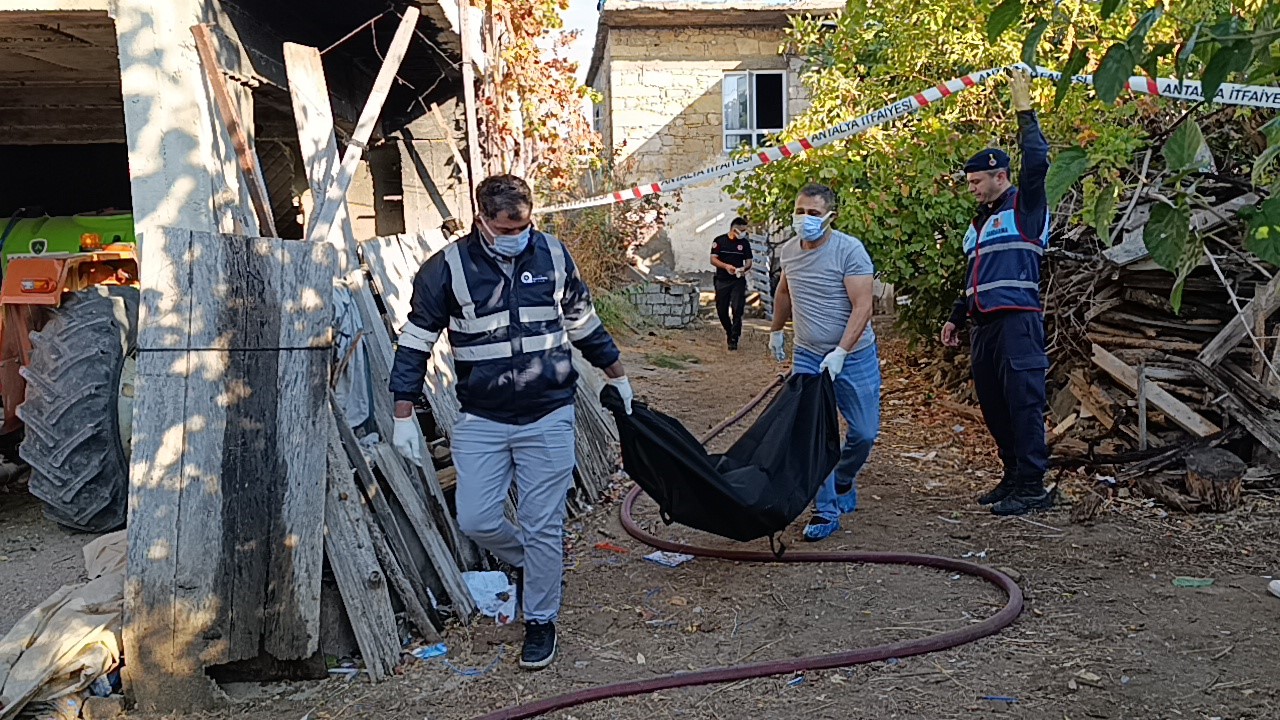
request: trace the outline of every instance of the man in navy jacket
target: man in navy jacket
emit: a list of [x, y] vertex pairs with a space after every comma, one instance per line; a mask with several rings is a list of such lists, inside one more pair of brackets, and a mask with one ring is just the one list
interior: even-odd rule
[[[454, 357], [461, 414], [453, 430], [451, 449], [458, 475], [456, 502], [460, 529], [491, 553], [515, 568], [526, 628], [521, 665], [531, 670], [545, 667], [553, 661], [557, 647], [555, 625], [561, 601], [564, 507], [575, 464], [574, 395], [578, 377], [572, 363], [572, 345], [617, 388], [629, 413], [632, 394], [616, 345], [598, 317], [570, 254], [559, 240], [532, 228], [533, 197], [525, 181], [510, 174], [486, 178], [476, 189], [477, 215], [473, 231], [429, 258], [415, 275], [410, 316], [399, 337], [390, 384], [395, 400], [394, 447], [419, 466], [423, 461], [421, 437], [413, 412], [413, 401], [420, 395], [433, 344], [446, 328]], [[505, 517], [504, 504], [513, 479], [518, 488], [517, 526]]]
[[1052, 498], [1042, 485], [1048, 461], [1044, 422], [1046, 402], [1045, 376], [1048, 369], [1040, 294], [1040, 264], [1050, 236], [1045, 181], [1049, 165], [1048, 145], [1031, 104], [1028, 78], [1016, 70], [1010, 81], [1012, 104], [1017, 116], [1022, 163], [1019, 187], [1011, 186], [1009, 156], [997, 149], [983, 150], [964, 165], [970, 189], [980, 203], [977, 215], [967, 231], [963, 243], [968, 260], [965, 291], [941, 332], [942, 343], [953, 347], [959, 344], [958, 332], [968, 318], [973, 321], [971, 371], [985, 420], [997, 444], [1004, 471], [1000, 484], [977, 500], [999, 515], [1016, 515], [1052, 506]]

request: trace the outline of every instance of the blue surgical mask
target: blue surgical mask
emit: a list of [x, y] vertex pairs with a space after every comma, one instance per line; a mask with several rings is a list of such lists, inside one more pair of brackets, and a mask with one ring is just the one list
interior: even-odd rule
[[806, 214], [793, 216], [793, 229], [796, 235], [802, 240], [812, 242], [820, 239], [826, 231], [826, 225], [831, 213], [821, 216], [814, 216]]
[[529, 242], [531, 232], [531, 228], [526, 228], [517, 235], [495, 235], [493, 241], [493, 247], [495, 252], [500, 255], [507, 257], [514, 257], [520, 254], [527, 246]]

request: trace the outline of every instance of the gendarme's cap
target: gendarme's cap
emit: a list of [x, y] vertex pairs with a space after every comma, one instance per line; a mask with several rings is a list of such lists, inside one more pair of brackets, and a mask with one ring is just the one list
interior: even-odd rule
[[969, 160], [964, 166], [963, 170], [967, 173], [1005, 169], [1010, 169], [1010, 158], [1004, 151], [993, 148], [989, 148], [982, 151]]

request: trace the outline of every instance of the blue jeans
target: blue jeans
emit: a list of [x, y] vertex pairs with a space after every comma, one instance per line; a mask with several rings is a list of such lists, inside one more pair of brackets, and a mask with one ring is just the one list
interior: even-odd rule
[[[837, 485], [853, 493], [856, 503], [856, 478], [868, 457], [879, 432], [881, 379], [877, 345], [873, 344], [847, 356], [842, 371], [834, 383], [837, 402], [841, 414], [848, 424], [848, 430], [838, 463], [817, 494], [815, 501], [815, 514], [827, 520], [837, 520], [841, 514], [837, 504]], [[823, 357], [796, 346], [793, 355], [793, 374], [818, 374]]]

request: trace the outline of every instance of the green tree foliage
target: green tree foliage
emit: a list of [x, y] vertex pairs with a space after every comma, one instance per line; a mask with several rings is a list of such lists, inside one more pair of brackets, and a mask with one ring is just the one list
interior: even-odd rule
[[[986, 22], [992, 42], [1009, 30], [1013, 4], [1025, 15], [1045, 18], [1051, 24], [1048, 32], [1073, 37], [1069, 45], [1051, 45], [1045, 59], [1050, 63], [1069, 64], [1072, 71], [1088, 69], [1094, 74], [1096, 98], [1109, 106], [1126, 97], [1125, 84], [1131, 75], [1175, 77], [1202, 82], [1203, 97], [1217, 97], [1226, 82], [1273, 86], [1280, 80], [1280, 4], [1274, 0], [1244, 0], [1233, 3], [1220, 0], [1154, 4], [1149, 7], [1124, 0], [1107, 0], [1066, 13], [1051, 4], [1007, 0], [988, 14]], [[1171, 300], [1179, 308], [1183, 280], [1204, 256], [1204, 242], [1191, 227], [1192, 210], [1213, 204], [1198, 192], [1200, 181], [1213, 166], [1213, 155], [1199, 123], [1208, 110], [1183, 105], [1188, 111], [1160, 147], [1163, 166], [1148, 183], [1150, 195], [1159, 201], [1144, 232], [1144, 241], [1154, 260], [1177, 277]], [[1248, 222], [1244, 247], [1271, 264], [1280, 264], [1280, 174], [1276, 162], [1280, 155], [1280, 122], [1274, 118], [1257, 128], [1266, 141], [1247, 155], [1253, 158], [1248, 179], [1264, 194], [1273, 197], [1239, 214]], [[1097, 216], [1113, 213], [1118, 188], [1110, 187], [1096, 198], [1094, 221], [1101, 234], [1106, 224]], [[1255, 110], [1230, 110], [1246, 127], [1258, 124]], [[1022, 36], [1033, 41], [1038, 31], [1034, 26]], [[1088, 61], [1080, 59], [1081, 49], [1091, 57]]]
[[[836, 189], [841, 207], [835, 226], [864, 240], [883, 280], [911, 299], [899, 317], [903, 326], [918, 337], [932, 338], [962, 288], [965, 261], [959, 244], [976, 208], [959, 170], [966, 159], [989, 144], [1009, 149], [1017, 167], [1016, 121], [998, 80], [989, 88], [975, 88], [946, 99], [913, 115], [785, 162], [772, 163], [737, 179], [730, 187], [750, 221], [785, 229], [797, 190], [808, 181], [821, 182]], [[930, 86], [979, 69], [1009, 65], [1026, 58], [1065, 65], [1056, 55], [1063, 51], [1075, 68], [1098, 61], [1105, 49], [1077, 44], [1080, 31], [1103, 32], [1096, 10], [1085, 0], [1066, 0], [1045, 6], [1078, 21], [1054, 22], [1016, 0], [979, 0], [976, 5], [944, 0], [852, 0], [833, 23], [798, 17], [789, 30], [789, 51], [808, 60], [801, 80], [813, 102], [778, 139], [792, 140], [885, 105]], [[1066, 215], [1080, 213], [1091, 224], [1098, 209], [1114, 208], [1114, 184], [1146, 137], [1141, 119], [1155, 110], [1141, 103], [1105, 106], [1080, 89], [1056, 88], [1052, 82], [1036, 80], [1032, 88], [1046, 136], [1066, 167], [1055, 171], [1055, 195], [1069, 198], [1057, 210]], [[1137, 24], [1142, 13], [1126, 5], [1114, 11], [1112, 25]], [[1091, 174], [1083, 189], [1072, 186], [1086, 169]], [[1157, 25], [1147, 32], [1156, 42], [1166, 41]]]

